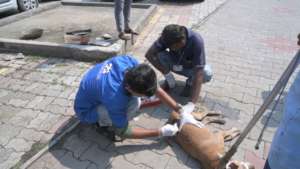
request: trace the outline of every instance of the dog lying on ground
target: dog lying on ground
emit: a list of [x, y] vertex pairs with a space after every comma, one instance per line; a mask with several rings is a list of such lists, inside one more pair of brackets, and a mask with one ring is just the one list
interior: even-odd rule
[[[217, 169], [220, 164], [220, 160], [225, 152], [224, 142], [229, 141], [236, 137], [240, 134], [239, 130], [234, 128], [226, 131], [220, 131], [216, 133], [211, 132], [205, 125], [211, 123], [218, 123], [223, 124], [226, 122], [223, 120], [211, 118], [207, 116], [216, 116], [221, 115], [216, 113], [194, 113], [181, 116], [176, 112], [172, 112], [170, 117], [169, 123], [179, 123], [180, 129], [178, 133], [175, 137], [176, 142], [190, 155], [199, 161], [203, 169]], [[234, 169], [244, 169], [239, 167], [237, 168], [231, 168]]]

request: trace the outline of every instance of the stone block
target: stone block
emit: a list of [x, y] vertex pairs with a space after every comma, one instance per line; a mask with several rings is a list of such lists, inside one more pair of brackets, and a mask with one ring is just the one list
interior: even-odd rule
[[32, 145], [33, 145], [34, 142], [22, 139], [23, 138], [15, 138], [11, 140], [10, 140], [6, 147], [9, 148], [13, 149], [18, 152], [25, 152], [30, 150]]
[[80, 159], [84, 160], [88, 160], [96, 164], [98, 168], [105, 168], [110, 165], [111, 162], [115, 154], [114, 152], [107, 152], [99, 148], [97, 144], [93, 144], [88, 150], [84, 152], [80, 158]]

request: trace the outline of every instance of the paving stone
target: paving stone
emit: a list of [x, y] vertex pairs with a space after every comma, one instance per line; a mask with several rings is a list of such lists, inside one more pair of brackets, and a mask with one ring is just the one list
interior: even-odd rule
[[58, 79], [60, 78], [60, 75], [51, 73], [43, 73], [43, 75], [40, 80], [40, 82], [48, 83], [52, 83], [54, 84], [58, 83]]
[[110, 165], [111, 165], [110, 168], [115, 169], [121, 169], [119, 168], [126, 169], [144, 169], [147, 167], [141, 164], [133, 164], [129, 161], [125, 160], [123, 156], [119, 155], [120, 156], [117, 156], [114, 158], [113, 159]]
[[28, 128], [31, 128], [43, 131], [48, 131], [61, 116], [59, 115], [43, 112], [41, 112], [41, 114], [40, 112], [36, 118], [32, 120], [28, 126]]
[[55, 98], [54, 97], [50, 97], [46, 96], [43, 100], [36, 105], [35, 109], [42, 110], [42, 111], [45, 110], [46, 106], [48, 106]]
[[104, 136], [103, 136], [96, 132], [95, 128], [94, 128], [90, 126], [80, 126], [78, 130], [78, 134], [80, 138], [86, 141], [95, 143], [96, 144], [101, 148], [104, 149], [109, 145], [111, 144], [111, 141], [109, 140]]
[[21, 158], [24, 153], [25, 152], [15, 152], [11, 154], [7, 157], [9, 158], [3, 162], [0, 163], [0, 168], [3, 169], [8, 169], [14, 166]]
[[64, 142], [63, 147], [63, 148], [73, 152], [74, 157], [79, 158], [81, 154], [89, 148], [91, 144], [91, 142], [83, 140], [80, 138], [79, 137], [79, 136], [74, 134], [74, 135], [69, 136]]
[[65, 88], [67, 89], [63, 90], [59, 96], [61, 98], [63, 98], [68, 99], [72, 93], [73, 93], [75, 89], [71, 88]]
[[1, 135], [0, 140], [0, 145], [4, 146], [5, 145], [14, 137], [19, 134], [20, 130], [21, 132], [21, 127], [14, 126], [9, 124], [1, 124], [0, 127], [0, 131]]
[[[107, 152], [100, 149], [97, 144], [93, 144], [88, 150], [84, 152], [80, 158], [82, 160], [87, 160], [91, 161], [96, 164], [98, 168], [106, 168], [111, 162], [115, 154], [114, 152]], [[101, 156], [98, 155], [101, 154]]]
[[28, 92], [37, 93], [32, 91], [34, 91], [40, 88], [44, 87], [45, 86], [41, 86], [39, 85], [43, 85], [43, 84], [35, 82], [33, 82], [23, 90], [25, 91], [23, 92]]
[[11, 148], [18, 152], [25, 152], [30, 150], [32, 145], [33, 145], [34, 142], [30, 141], [27, 141], [21, 138], [15, 138], [10, 141], [9, 142], [6, 147], [9, 148]]
[[48, 131], [50, 133], [58, 134], [64, 131], [69, 124], [71, 119], [73, 118], [66, 116], [59, 116], [61, 117], [57, 120], [56, 121], [51, 127]]
[[98, 169], [96, 164], [92, 163], [90, 163], [87, 168], [88, 169]]
[[48, 88], [44, 88], [44, 90], [39, 94], [52, 97], [56, 97], [60, 95], [62, 90], [59, 90], [54, 88], [50, 88], [51, 86], [46, 87]]
[[62, 168], [66, 168], [79, 169], [87, 168], [87, 166], [88, 166], [90, 162], [88, 161], [81, 161], [74, 158], [71, 152], [69, 152], [65, 155], [60, 159], [59, 158], [60, 163], [60, 167]]
[[27, 129], [25, 128], [21, 130], [20, 134], [15, 137], [20, 138], [22, 138], [29, 141], [36, 142], [40, 141], [42, 136], [45, 133], [39, 132], [38, 131], [31, 129]]
[[17, 108], [7, 105], [0, 105], [0, 121], [5, 122], [9, 121], [12, 118], [17, 115], [20, 111], [20, 110], [21, 109]]
[[45, 96], [35, 96], [26, 106], [26, 108], [30, 108], [35, 109], [37, 105], [39, 105], [45, 98]]
[[[157, 154], [151, 150], [145, 149], [142, 151], [139, 150], [135, 152], [134, 149], [131, 149], [130, 152], [126, 152], [126, 154], [124, 155], [127, 160], [135, 164], [144, 164], [152, 168], [165, 168], [167, 164], [170, 157], [169, 155], [163, 154], [164, 155]], [[131, 147], [134, 148], [134, 145]], [[146, 157], [148, 158], [145, 158]]]
[[176, 159], [176, 157], [171, 157], [169, 161], [168, 160], [168, 164], [166, 168], [167, 169], [188, 169], [191, 167], [189, 167], [181, 161], [179, 160], [181, 159]]
[[59, 105], [57, 105], [50, 103], [52, 104], [47, 105], [44, 110], [45, 111], [50, 112], [54, 114], [58, 114], [62, 115], [66, 114], [66, 112], [68, 108], [67, 106], [66, 108], [66, 104], [64, 107]]
[[0, 164], [3, 163], [8, 160], [8, 159], [12, 153], [14, 153], [13, 149], [3, 148], [5, 147], [0, 147]]
[[22, 110], [16, 115], [9, 120], [10, 123], [15, 125], [18, 126], [27, 127], [27, 126], [30, 122], [31, 121], [40, 113], [39, 111], [35, 111], [30, 109], [24, 109]]
[[13, 99], [9, 100], [8, 104], [16, 107], [23, 107], [30, 101], [28, 100], [16, 99]]
[[70, 100], [74, 100], [76, 96], [76, 93], [74, 92], [67, 98]]
[[76, 81], [77, 77], [75, 76], [63, 76], [58, 79], [58, 83], [69, 86], [73, 86], [71, 85]]
[[58, 98], [56, 98], [52, 103], [53, 105], [57, 105], [60, 106], [65, 107], [70, 105], [70, 101], [66, 99]]

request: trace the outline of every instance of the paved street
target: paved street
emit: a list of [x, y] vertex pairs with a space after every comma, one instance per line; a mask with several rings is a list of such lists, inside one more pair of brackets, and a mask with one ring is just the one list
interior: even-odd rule
[[[266, 97], [296, 51], [296, 37], [299, 32], [300, 13], [298, 9], [300, 1], [294, 0], [279, 1], [275, 0], [251, 0], [207, 0], [203, 3], [191, 2], [160, 2], [158, 11], [152, 18], [141, 34], [132, 52], [140, 61], [144, 61], [144, 55], [147, 49], [157, 37], [165, 25], [175, 23], [187, 25], [204, 37], [207, 57], [207, 62], [212, 65], [214, 77], [211, 83], [204, 85], [198, 107], [204, 107], [209, 110], [220, 112], [224, 115], [227, 122], [225, 126], [213, 125], [214, 129], [227, 129], [233, 127], [243, 129]], [[27, 56], [20, 58], [15, 54], [0, 54], [0, 168], [18, 168], [29, 156], [42, 148], [55, 135], [59, 133], [62, 126], [70, 124], [73, 114], [72, 105], [77, 86], [83, 74], [93, 64], [70, 60], [47, 58], [41, 58], [34, 56]], [[126, 140], [120, 143], [112, 143], [97, 133], [91, 126], [79, 125], [48, 152], [38, 159], [28, 168], [32, 169], [49, 168], [95, 169], [112, 168], [151, 168], [156, 169], [199, 168], [199, 164], [185, 153], [172, 141], [167, 141], [162, 139]], [[281, 117], [282, 99], [266, 129], [259, 151], [254, 149], [255, 143], [268, 115], [269, 111], [262, 118], [244, 141], [233, 159], [249, 161], [255, 164], [258, 169], [262, 167], [268, 151], [271, 140]], [[167, 121], [169, 109], [164, 106], [140, 110], [145, 112], [132, 122], [133, 125], [148, 128], [156, 128], [163, 125]], [[228, 148], [233, 142], [226, 144]], [[176, 96], [176, 91], [172, 94]]]

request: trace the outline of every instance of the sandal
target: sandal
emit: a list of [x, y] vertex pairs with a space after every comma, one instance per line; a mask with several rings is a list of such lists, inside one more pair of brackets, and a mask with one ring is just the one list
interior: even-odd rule
[[125, 41], [130, 40], [130, 37], [126, 35], [125, 34], [124, 32], [120, 32], [118, 36], [120, 39], [125, 40]]
[[136, 32], [130, 28], [129, 29], [125, 29], [125, 31], [124, 32], [129, 34], [138, 35], [140, 34]]

